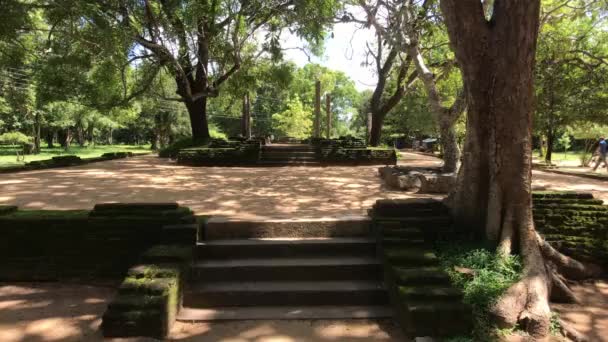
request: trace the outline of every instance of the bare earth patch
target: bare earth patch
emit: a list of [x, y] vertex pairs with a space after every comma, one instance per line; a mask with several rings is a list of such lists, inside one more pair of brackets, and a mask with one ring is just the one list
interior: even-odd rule
[[[49, 342], [104, 341], [100, 331], [101, 317], [114, 293], [114, 288], [69, 284], [47, 283], [25, 284], [0, 284], [0, 342]], [[189, 324], [176, 322], [171, 332], [170, 341], [258, 342], [327, 342], [334, 341], [349, 342], [382, 341], [392, 342], [405, 341], [398, 328], [390, 321], [349, 320], [343, 321], [255, 321]], [[156, 341], [150, 338], [131, 338], [127, 339], [106, 339], [113, 342], [135, 342]]]

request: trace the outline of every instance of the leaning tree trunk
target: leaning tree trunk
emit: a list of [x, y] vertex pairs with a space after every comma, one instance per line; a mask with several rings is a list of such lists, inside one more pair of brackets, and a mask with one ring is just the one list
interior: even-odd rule
[[189, 114], [192, 132], [193, 141], [204, 142], [208, 141], [210, 137], [208, 125], [207, 110], [207, 97], [202, 97], [194, 101], [187, 101], [186, 106]]
[[379, 145], [380, 144], [382, 128], [383, 124], [383, 116], [378, 113], [372, 113], [371, 124], [371, 126], [369, 130], [369, 145], [375, 147]]
[[467, 132], [462, 166], [459, 173], [458, 183], [450, 201], [456, 221], [464, 227], [478, 227], [478, 233], [496, 244], [500, 252], [506, 254], [518, 249], [525, 264], [523, 278], [502, 296], [493, 310], [497, 323], [503, 326], [513, 326], [519, 322], [535, 338], [544, 338], [549, 332], [550, 309], [548, 303], [550, 279], [543, 259], [532, 219], [531, 176], [533, 92], [533, 72], [539, 21], [540, 0], [523, 0], [497, 1], [490, 21], [486, 20], [482, 3], [478, 0], [441, 0], [441, 8], [445, 18], [451, 43], [460, 66], [467, 94]]
[[439, 124], [444, 164], [441, 170], [446, 173], [452, 173], [457, 171], [460, 154], [456, 132], [454, 126], [456, 122], [466, 107], [466, 98], [464, 90], [460, 91], [458, 96], [454, 103], [451, 107], [446, 107], [442, 104], [443, 100], [437, 86], [435, 76], [432, 71], [428, 68], [420, 50], [418, 44], [416, 29], [406, 25], [404, 29], [408, 34], [412, 38], [407, 48], [407, 52], [414, 62], [418, 74], [424, 85], [428, 98], [431, 110], [436, 119]]

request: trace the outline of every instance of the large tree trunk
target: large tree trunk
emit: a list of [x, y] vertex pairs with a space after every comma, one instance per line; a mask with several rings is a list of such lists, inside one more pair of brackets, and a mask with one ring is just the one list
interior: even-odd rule
[[194, 141], [204, 142], [208, 141], [210, 137], [208, 125], [207, 114], [207, 97], [202, 97], [194, 101], [187, 101], [186, 105], [189, 114], [192, 132], [192, 136]]
[[369, 130], [369, 145], [375, 147], [379, 145], [380, 144], [381, 134], [383, 123], [383, 116], [378, 113], [372, 113], [371, 126]]
[[545, 156], [545, 161], [547, 164], [551, 164], [552, 160], [552, 156], [553, 148], [555, 140], [555, 135], [553, 131], [554, 130], [549, 129], [547, 132], [547, 146]]
[[440, 122], [440, 126], [441, 144], [443, 152], [443, 157], [444, 163], [442, 171], [448, 173], [452, 173], [457, 171], [458, 164], [460, 157], [460, 150], [458, 146], [456, 131], [453, 123], [445, 122]]
[[34, 152], [35, 154], [39, 154], [41, 150], [41, 122], [40, 113], [37, 111], [35, 115], [34, 130]]
[[54, 148], [53, 142], [54, 138], [54, 131], [50, 128], [46, 130], [45, 138], [47, 145], [48, 148]]
[[550, 280], [537, 240], [532, 217], [531, 178], [533, 91], [533, 71], [539, 20], [540, 0], [522, 0], [496, 1], [491, 21], [486, 20], [482, 3], [478, 0], [441, 0], [441, 8], [446, 20], [450, 40], [461, 69], [467, 94], [467, 132], [462, 165], [457, 186], [450, 199], [456, 221], [463, 227], [476, 227], [478, 233], [496, 244], [499, 252], [506, 254], [516, 249], [521, 253], [525, 266], [523, 278], [500, 299], [493, 310], [498, 323], [505, 326], [512, 326], [519, 322], [535, 338], [544, 338], [549, 332], [550, 311], [548, 301]]

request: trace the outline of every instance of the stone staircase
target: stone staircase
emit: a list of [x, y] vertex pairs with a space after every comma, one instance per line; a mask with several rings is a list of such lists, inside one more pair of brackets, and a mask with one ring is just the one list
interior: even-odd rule
[[295, 165], [310, 166], [321, 165], [315, 150], [312, 146], [303, 144], [274, 144], [262, 146], [261, 154], [259, 164], [267, 166], [276, 166]]
[[183, 306], [177, 319], [183, 321], [199, 321], [261, 319], [321, 319], [376, 318], [392, 317], [388, 293], [383, 283], [383, 268], [381, 260], [377, 257], [376, 240], [371, 234], [370, 221], [366, 218], [349, 218], [342, 220], [309, 220], [242, 221], [210, 219], [195, 249], [195, 260], [191, 267], [188, 283], [184, 291]]
[[408, 336], [452, 336], [467, 335], [472, 330], [471, 308], [462, 303], [462, 294], [450, 284], [449, 276], [440, 267], [439, 260], [432, 248], [432, 242], [451, 232], [451, 222], [448, 211], [440, 201], [421, 199], [409, 199], [407, 200], [382, 200], [377, 202], [371, 211], [381, 253], [385, 266], [385, 283], [389, 289], [390, 297], [397, 319]]

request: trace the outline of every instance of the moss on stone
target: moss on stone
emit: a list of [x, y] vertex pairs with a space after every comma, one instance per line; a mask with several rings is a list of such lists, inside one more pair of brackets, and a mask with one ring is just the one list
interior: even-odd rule
[[170, 292], [178, 287], [179, 280], [175, 278], [154, 279], [144, 278], [126, 277], [119, 287], [119, 294], [134, 294], [158, 296], [169, 295]]
[[142, 278], [152, 279], [163, 278], [181, 278], [181, 267], [176, 264], [145, 264], [143, 265], [138, 265], [130, 268], [127, 274], [129, 276], [137, 279]]
[[385, 248], [384, 251], [385, 258], [389, 260], [394, 266], [406, 265], [410, 264], [419, 265], [430, 265], [437, 264], [439, 260], [435, 253], [431, 251], [425, 249], [402, 247], [404, 248], [398, 248], [393, 247], [389, 248]]
[[189, 262], [193, 256], [193, 246], [175, 245], [155, 245], [144, 252], [141, 258], [143, 262], [150, 263], [173, 263], [171, 262], [180, 263]]
[[14, 212], [18, 210], [18, 207], [16, 206], [4, 205], [0, 205], [0, 215], [6, 215]]
[[91, 211], [85, 210], [33, 210], [25, 209], [11, 212], [6, 215], [3, 215], [2, 219], [27, 220], [34, 220], [57, 219], [71, 220], [74, 219], [86, 219]]
[[535, 191], [532, 195], [534, 200], [539, 199], [593, 199], [594, 197], [592, 193], [586, 192], [582, 192], [560, 191]]

